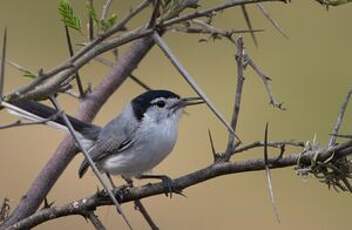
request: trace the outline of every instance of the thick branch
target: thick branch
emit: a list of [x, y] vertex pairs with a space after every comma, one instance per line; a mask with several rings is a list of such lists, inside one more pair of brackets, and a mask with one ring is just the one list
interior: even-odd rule
[[[189, 187], [220, 176], [245, 172], [256, 171], [265, 169], [265, 160], [261, 158], [262, 159], [254, 159], [235, 162], [219, 162], [181, 177], [174, 180], [175, 189], [179, 190], [183, 190]], [[97, 207], [112, 204], [108, 194], [97, 193], [87, 198], [72, 202], [61, 207], [55, 207], [38, 211], [38, 212], [14, 225], [10, 229], [30, 228], [49, 220], [71, 215], [76, 215], [89, 210], [95, 210]], [[298, 159], [300, 158], [300, 162], [305, 162], [309, 163], [318, 153], [320, 161], [327, 158], [334, 152], [336, 159], [352, 154], [352, 141], [350, 141], [345, 143], [318, 151], [310, 151], [303, 154], [301, 153], [297, 153], [288, 155], [279, 159], [275, 158], [269, 158], [267, 162], [272, 169], [292, 166], [296, 165]], [[121, 203], [129, 202], [140, 199], [165, 193], [165, 187], [161, 182], [132, 188], [123, 197]]]
[[[4, 224], [4, 226], [9, 226], [34, 213], [40, 205], [57, 180], [76, 154], [77, 150], [74, 146], [72, 139], [67, 136], [59, 146], [54, 154], [36, 178], [27, 192], [23, 197], [14, 211]], [[77, 117], [83, 121], [92, 121], [96, 114], [107, 100], [124, 81], [132, 71], [136, 68], [139, 63], [154, 44], [153, 40], [149, 38], [145, 38], [137, 41], [132, 45], [131, 49], [119, 58], [119, 60], [108, 76], [101, 82], [99, 86], [95, 89], [81, 101], [80, 108]]]

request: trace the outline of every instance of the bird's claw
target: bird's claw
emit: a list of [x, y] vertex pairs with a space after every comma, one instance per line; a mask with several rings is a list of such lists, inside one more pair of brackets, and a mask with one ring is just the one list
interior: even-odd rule
[[165, 196], [172, 198], [173, 193], [184, 196], [185, 198], [185, 196], [182, 192], [182, 190], [177, 189], [173, 180], [169, 177], [165, 175], [163, 176], [162, 176], [159, 178], [163, 181], [162, 182], [165, 192]]
[[[124, 198], [127, 193], [128, 195], [129, 190], [131, 186], [130, 186], [127, 184], [119, 186], [114, 186], [112, 190], [114, 195], [118, 201], [119, 202], [121, 202]], [[99, 187], [96, 193], [96, 196], [101, 197], [105, 197], [109, 194], [108, 193], [105, 189], [99, 190]]]
[[130, 190], [131, 186], [127, 184], [123, 185], [122, 185], [114, 188], [114, 194], [117, 200], [120, 202], [124, 199], [125, 195], [129, 193], [129, 188]]

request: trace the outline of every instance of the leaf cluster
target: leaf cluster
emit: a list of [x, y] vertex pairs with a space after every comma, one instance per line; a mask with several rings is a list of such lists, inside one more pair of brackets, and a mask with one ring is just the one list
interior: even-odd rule
[[67, 27], [79, 31], [81, 31], [81, 21], [79, 17], [75, 14], [72, 6], [69, 0], [60, 0], [59, 6], [58, 9], [60, 14], [62, 18], [61, 19]]

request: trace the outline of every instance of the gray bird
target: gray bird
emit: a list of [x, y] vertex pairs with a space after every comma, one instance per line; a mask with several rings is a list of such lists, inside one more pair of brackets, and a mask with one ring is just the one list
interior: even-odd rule
[[[69, 119], [73, 126], [84, 148], [88, 150], [88, 154], [97, 165], [98, 169], [108, 175], [120, 175], [129, 181], [132, 177], [141, 178], [156, 178], [162, 180], [169, 190], [172, 190], [170, 178], [164, 175], [148, 175], [146, 174], [156, 166], [171, 153], [177, 139], [178, 125], [184, 107], [204, 103], [199, 97], [183, 98], [172, 92], [167, 90], [150, 90], [136, 97], [129, 103], [125, 107], [121, 113], [115, 118], [102, 127], [87, 123], [69, 116]], [[56, 110], [43, 104], [27, 100], [19, 100], [10, 103], [2, 102], [3, 106], [7, 108], [10, 112], [33, 121], [40, 121], [51, 118], [46, 124], [67, 130], [66, 124], [61, 116], [55, 116]], [[84, 159], [79, 169], [79, 177], [81, 178], [86, 172], [89, 166], [88, 160]]]

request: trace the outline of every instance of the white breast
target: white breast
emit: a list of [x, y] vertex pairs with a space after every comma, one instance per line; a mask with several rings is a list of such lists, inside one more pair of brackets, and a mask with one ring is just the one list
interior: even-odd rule
[[157, 165], [172, 151], [177, 139], [177, 127], [178, 119], [176, 116], [164, 120], [158, 123], [147, 117], [144, 117], [143, 126], [137, 131], [136, 136], [137, 137], [133, 145], [125, 151], [109, 157], [102, 163], [102, 169], [114, 175], [123, 175], [127, 177], [136, 176], [151, 170]]

